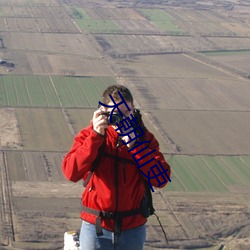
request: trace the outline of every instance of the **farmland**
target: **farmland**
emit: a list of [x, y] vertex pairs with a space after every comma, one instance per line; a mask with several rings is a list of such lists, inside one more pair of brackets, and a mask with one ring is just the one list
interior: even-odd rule
[[79, 77], [72, 78], [68, 77], [54, 76], [4, 76], [0, 78], [1, 98], [1, 106], [16, 107], [88, 107], [97, 107], [98, 99], [104, 89], [108, 86], [116, 81], [110, 77], [105, 77], [95, 78], [87, 77], [83, 78]]
[[158, 222], [154, 216], [150, 217], [147, 226], [148, 231], [145, 249], [217, 249], [222, 245], [235, 250], [249, 249], [249, 222], [250, 144], [250, 83], [249, 79], [250, 39], [249, 17], [250, 7], [247, 1], [222, 2], [204, 1], [154, 1], [131, 1], [33, 0], [0, 0], [0, 58], [15, 64], [13, 69], [0, 64], [0, 212], [0, 248], [11, 247], [29, 250], [62, 248], [64, 231], [79, 229], [79, 204], [83, 183], [69, 183], [61, 173], [61, 161], [73, 142], [74, 135], [89, 123], [103, 91], [107, 86], [118, 83], [128, 86], [134, 95], [135, 106], [141, 110], [146, 127], [155, 134], [161, 150], [172, 169], [171, 183], [161, 190], [156, 188], [153, 195], [156, 210], [166, 231], [169, 241], [167, 246]]

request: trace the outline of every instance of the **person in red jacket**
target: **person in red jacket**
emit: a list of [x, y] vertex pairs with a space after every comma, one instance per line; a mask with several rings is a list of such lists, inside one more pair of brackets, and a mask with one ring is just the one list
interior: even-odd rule
[[[171, 173], [170, 167], [159, 150], [159, 144], [153, 134], [146, 129], [143, 123], [136, 114], [133, 101], [133, 97], [129, 89], [121, 85], [112, 85], [105, 90], [102, 97], [101, 107], [95, 111], [90, 125], [79, 132], [75, 138], [72, 147], [65, 157], [62, 164], [62, 169], [65, 176], [68, 180], [75, 182], [83, 180], [87, 183], [82, 195], [82, 210], [81, 214], [82, 224], [80, 232], [80, 246], [82, 250], [93, 250], [97, 249], [106, 250], [112, 249], [127, 250], [142, 250], [146, 237], [146, 223], [145, 206], [146, 183], [148, 183], [153, 191], [152, 187], [164, 187], [170, 181], [169, 177]], [[111, 120], [115, 117], [116, 123]], [[125, 120], [130, 120], [125, 124]], [[120, 118], [125, 116], [124, 120]]]

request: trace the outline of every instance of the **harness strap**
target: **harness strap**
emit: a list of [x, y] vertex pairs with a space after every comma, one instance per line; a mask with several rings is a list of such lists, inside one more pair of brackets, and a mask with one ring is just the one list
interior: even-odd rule
[[84, 206], [83, 204], [82, 207], [82, 211], [97, 216], [96, 221], [96, 225], [95, 223], [96, 228], [96, 232], [97, 236], [102, 236], [103, 234], [101, 224], [101, 219], [111, 219], [116, 220], [115, 231], [116, 233], [120, 233], [122, 224], [122, 218], [136, 215], [141, 214], [141, 208], [124, 211], [118, 212], [109, 212], [98, 210]]

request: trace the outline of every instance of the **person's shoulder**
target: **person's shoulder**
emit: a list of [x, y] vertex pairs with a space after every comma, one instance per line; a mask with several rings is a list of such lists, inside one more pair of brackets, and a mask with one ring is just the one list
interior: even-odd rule
[[158, 144], [158, 142], [154, 134], [152, 133], [154, 132], [149, 131], [147, 128], [144, 130], [145, 134], [145, 140], [149, 140], [151, 143], [155, 143]]
[[86, 127], [82, 129], [78, 132], [77, 137], [81, 137], [81, 136], [90, 134], [93, 129], [93, 127], [91, 124]]

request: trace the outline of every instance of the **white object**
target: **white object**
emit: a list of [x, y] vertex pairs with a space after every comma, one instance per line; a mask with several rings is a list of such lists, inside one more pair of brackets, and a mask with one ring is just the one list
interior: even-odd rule
[[69, 231], [64, 233], [64, 250], [80, 250], [79, 235], [80, 234], [76, 231]]

